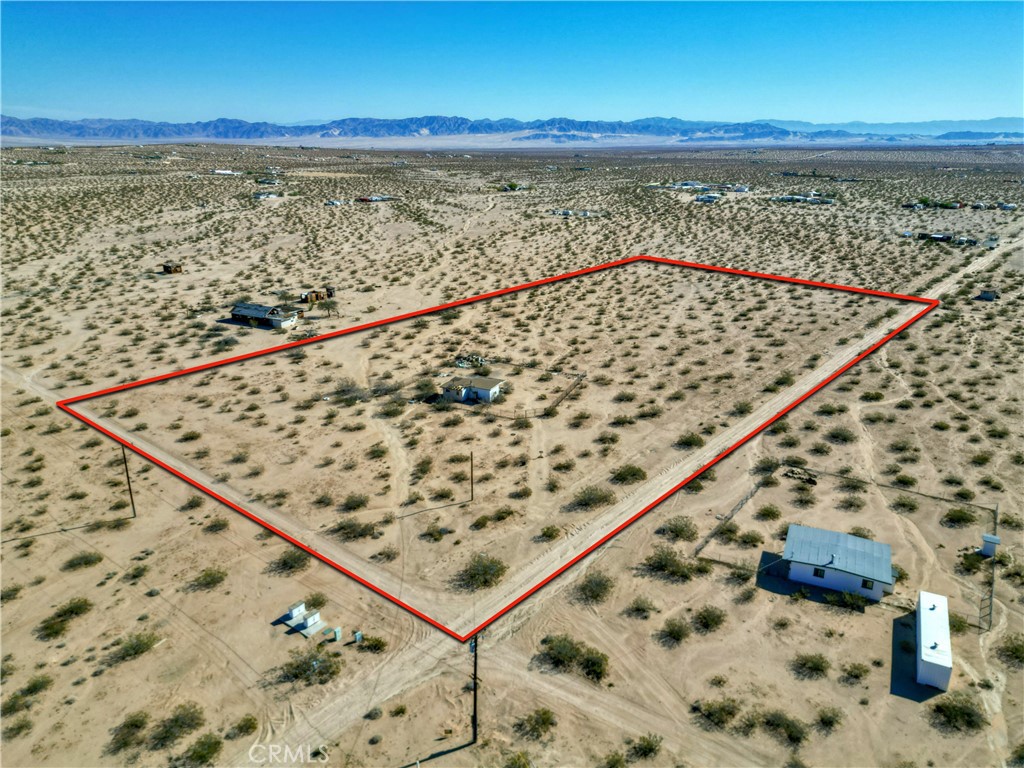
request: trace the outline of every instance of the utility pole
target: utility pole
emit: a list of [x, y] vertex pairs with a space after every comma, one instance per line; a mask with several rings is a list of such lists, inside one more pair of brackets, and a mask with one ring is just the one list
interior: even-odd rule
[[474, 455], [472, 451], [470, 453], [470, 470], [471, 492], [471, 497], [470, 499], [471, 503], [474, 499], [475, 493], [474, 461]]
[[132, 509], [132, 519], [137, 516], [133, 493], [130, 477], [125, 446], [122, 444], [122, 450], [124, 467], [129, 495]]
[[473, 637], [470, 641], [470, 650], [473, 656], [473, 699], [472, 728], [472, 739], [471, 744], [476, 744], [478, 739], [478, 691], [479, 687], [478, 666], [479, 642], [479, 634]]

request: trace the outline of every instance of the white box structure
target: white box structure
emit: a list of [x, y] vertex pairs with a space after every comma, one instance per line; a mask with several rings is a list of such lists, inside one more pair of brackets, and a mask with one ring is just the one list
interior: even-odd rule
[[952, 671], [952, 652], [950, 638], [948, 602], [946, 596], [920, 591], [917, 608], [917, 648], [916, 679], [919, 684], [931, 686], [944, 691], [948, 689]]

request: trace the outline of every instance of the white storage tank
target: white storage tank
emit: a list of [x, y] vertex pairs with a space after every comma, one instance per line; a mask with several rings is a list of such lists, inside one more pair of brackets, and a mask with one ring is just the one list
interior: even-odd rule
[[948, 603], [946, 596], [920, 591], [917, 608], [917, 648], [916, 679], [919, 684], [931, 686], [944, 691], [948, 689], [952, 671], [952, 654], [950, 638]]

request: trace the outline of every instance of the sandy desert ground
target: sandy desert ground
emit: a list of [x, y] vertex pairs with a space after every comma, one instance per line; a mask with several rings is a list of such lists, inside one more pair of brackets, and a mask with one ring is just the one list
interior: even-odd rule
[[[258, 764], [275, 748], [322, 750], [328, 765], [850, 765], [1009, 765], [1024, 741], [1022, 694], [1024, 438], [1021, 417], [1024, 261], [1021, 211], [899, 207], [914, 199], [1022, 202], [1020, 149], [757, 151], [460, 154], [173, 145], [0, 151], [3, 200], [2, 605], [4, 762], [11, 765]], [[942, 299], [940, 307], [488, 628], [479, 641], [481, 740], [468, 747], [472, 660], [467, 647], [131, 453], [126, 460], [138, 516], [131, 516], [121, 447], [53, 407], [58, 399], [641, 253]], [[639, 263], [418, 321], [410, 321], [88, 402], [89, 412], [173, 464], [201, 473], [225, 495], [318, 539], [352, 569], [371, 569], [401, 597], [427, 604], [465, 632], [521, 587], [703, 460], [809, 380], [820, 379], [904, 317], [907, 309], [884, 301]], [[883, 603], [852, 611], [754, 572], [767, 555], [781, 552], [787, 522], [831, 528], [886, 541], [906, 576]], [[919, 588], [947, 594], [958, 621], [952, 686], [985, 721], [979, 729], [943, 729], [933, 711], [947, 699], [911, 681], [914, 599]], [[514, 384], [506, 402], [487, 409], [412, 404], [419, 381], [442, 382], [459, 353], [495, 358], [490, 371]], [[337, 306], [319, 304], [286, 333], [223, 324], [235, 300], [280, 304], [330, 284]], [[345, 643], [318, 645], [274, 623], [291, 603], [316, 594]], [[600, 676], [553, 669], [543, 639], [566, 634], [606, 658]], [[496, 555], [510, 567], [497, 585], [469, 594], [450, 585], [474, 551]], [[713, 205], [646, 185], [691, 179], [752, 186]], [[322, 682], [287, 681], [288, 663], [299, 653], [319, 654]], [[644, 564], [670, 546], [684, 566], [686, 578], [660, 579]], [[995, 563], [972, 557], [997, 508], [1002, 545]], [[616, 498], [589, 511], [564, 512], [578, 490], [594, 484]], [[770, 197], [815, 190], [837, 201], [831, 207], [776, 203]], [[903, 230], [971, 236], [978, 247], [900, 237]], [[828, 663], [817, 678], [795, 669], [798, 654], [822, 654]], [[542, 412], [572, 380], [566, 373], [587, 375], [553, 413]], [[329, 532], [342, 521], [370, 524], [366, 536]], [[617, 484], [611, 474], [631, 464], [647, 479]], [[279, 178], [275, 199], [254, 200], [265, 177]], [[472, 450], [476, 484], [471, 504], [463, 459]], [[390, 202], [323, 204], [373, 194], [396, 196]], [[497, 412], [535, 409], [528, 428]], [[592, 218], [550, 216], [561, 208], [604, 212]], [[707, 605], [721, 610], [721, 627], [704, 626]], [[183, 274], [159, 274], [164, 260], [182, 261]], [[993, 595], [991, 629], [978, 608]], [[998, 301], [974, 301], [981, 289], [998, 290]], [[692, 432], [704, 445], [676, 445]], [[431, 541], [430, 526], [454, 531]], [[374, 643], [349, 643], [357, 629]]]

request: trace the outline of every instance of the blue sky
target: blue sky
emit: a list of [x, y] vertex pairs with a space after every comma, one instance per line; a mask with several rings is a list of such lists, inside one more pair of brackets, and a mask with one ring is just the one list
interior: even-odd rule
[[3, 2], [0, 8], [0, 104], [5, 115], [67, 119], [100, 117], [187, 121], [227, 117], [283, 123], [354, 116], [391, 118], [434, 114], [529, 119], [563, 116], [581, 119], [633, 119], [650, 116], [739, 121], [766, 118], [830, 121], [890, 121], [1018, 116], [1024, 112], [1024, 3], [905, 2], [901, 3], [444, 3], [83, 3]]

